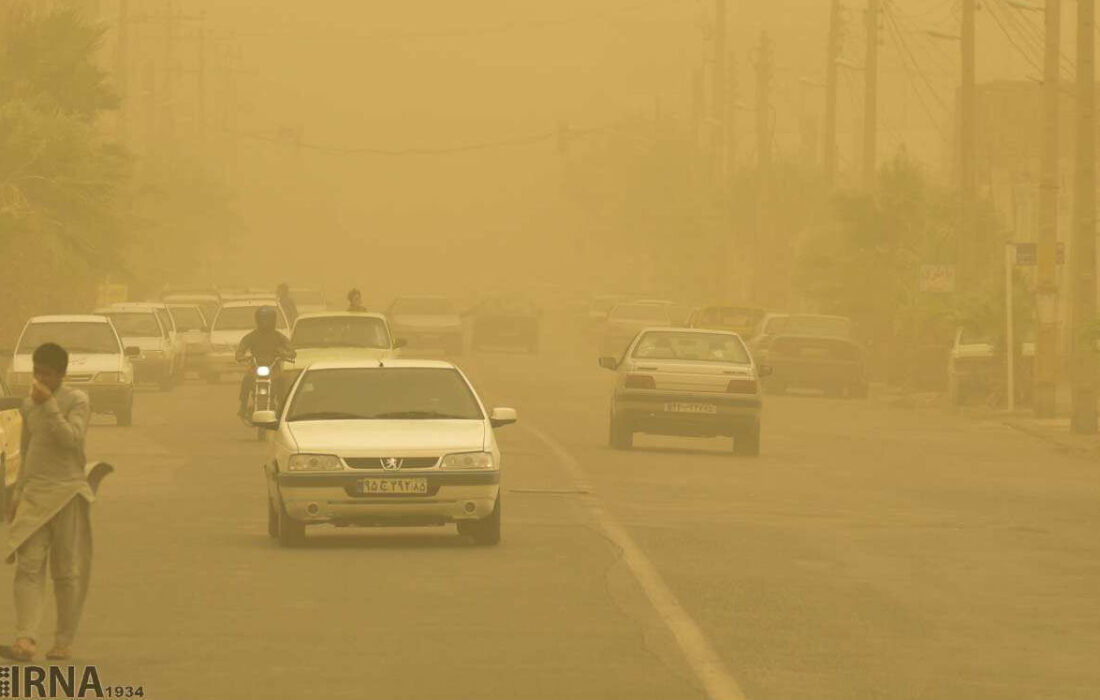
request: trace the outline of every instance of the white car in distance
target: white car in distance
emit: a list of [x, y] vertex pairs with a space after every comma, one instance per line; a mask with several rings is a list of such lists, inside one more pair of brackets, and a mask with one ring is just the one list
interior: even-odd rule
[[223, 373], [233, 373], [238, 374], [244, 371], [244, 367], [236, 361], [235, 353], [243, 337], [256, 328], [255, 314], [258, 308], [266, 306], [276, 309], [276, 329], [284, 335], [288, 334], [288, 324], [282, 309], [273, 301], [253, 301], [225, 302], [215, 317], [210, 330], [211, 351], [208, 355], [205, 370], [208, 381], [217, 382]]
[[316, 363], [305, 369], [292, 388], [280, 417], [273, 411], [255, 413], [253, 422], [272, 431], [265, 468], [268, 496], [268, 533], [286, 547], [302, 542], [307, 525], [329, 523], [341, 526], [423, 526], [457, 524], [459, 534], [471, 536], [478, 544], [496, 545], [501, 533], [501, 456], [493, 430], [516, 421], [515, 409], [498, 408], [487, 411], [468, 379], [455, 365], [444, 361], [396, 359]]

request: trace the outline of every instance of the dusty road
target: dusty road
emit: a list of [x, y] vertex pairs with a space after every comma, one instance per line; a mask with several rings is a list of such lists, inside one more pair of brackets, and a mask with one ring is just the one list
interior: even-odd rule
[[[882, 402], [769, 396], [762, 458], [732, 458], [727, 443], [639, 437], [637, 450], [616, 453], [605, 446], [610, 374], [596, 369], [594, 353], [573, 340], [547, 344], [541, 356], [483, 353], [460, 358], [489, 404], [517, 407], [521, 424], [499, 431], [505, 458], [504, 542], [497, 548], [476, 548], [458, 538], [452, 529], [312, 531], [306, 548], [282, 550], [267, 535], [261, 446], [233, 417], [236, 386], [189, 383], [170, 393], [141, 392], [132, 429], [96, 423], [88, 452], [118, 465], [94, 511], [98, 557], [78, 650], [79, 662], [97, 662], [106, 683], [143, 685], [151, 698], [678, 698], [746, 696], [752, 698], [1082, 698], [1100, 695], [1100, 538], [1100, 487], [1096, 465], [1001, 426], [932, 410], [895, 409]], [[11, 605], [0, 605], [0, 629], [12, 630]], [[10, 601], [10, 567], [2, 585]]]

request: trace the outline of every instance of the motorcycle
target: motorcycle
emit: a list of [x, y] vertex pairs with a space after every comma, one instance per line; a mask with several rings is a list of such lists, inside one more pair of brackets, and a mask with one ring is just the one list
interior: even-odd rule
[[[272, 411], [278, 414], [281, 410], [279, 393], [277, 389], [282, 363], [295, 358], [279, 355], [268, 363], [258, 361], [254, 356], [250, 356], [247, 360], [253, 378], [252, 385], [248, 400], [247, 416], [252, 416], [261, 411]], [[245, 422], [249, 426], [255, 428], [258, 442], [265, 440], [266, 430], [257, 424], [249, 417]]]

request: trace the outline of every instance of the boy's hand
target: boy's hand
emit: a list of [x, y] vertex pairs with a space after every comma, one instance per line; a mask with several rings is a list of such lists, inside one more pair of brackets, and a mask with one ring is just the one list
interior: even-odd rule
[[39, 381], [35, 379], [32, 385], [30, 396], [34, 403], [40, 405], [49, 400], [53, 395], [51, 390]]

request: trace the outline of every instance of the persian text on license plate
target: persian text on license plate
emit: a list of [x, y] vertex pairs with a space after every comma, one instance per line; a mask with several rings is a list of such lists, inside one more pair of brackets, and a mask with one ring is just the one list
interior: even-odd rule
[[426, 495], [428, 491], [427, 478], [369, 478], [360, 480], [360, 493], [364, 495]]
[[697, 414], [717, 414], [718, 410], [717, 406], [713, 404], [672, 402], [673, 403], [666, 403], [664, 407], [665, 412]]

